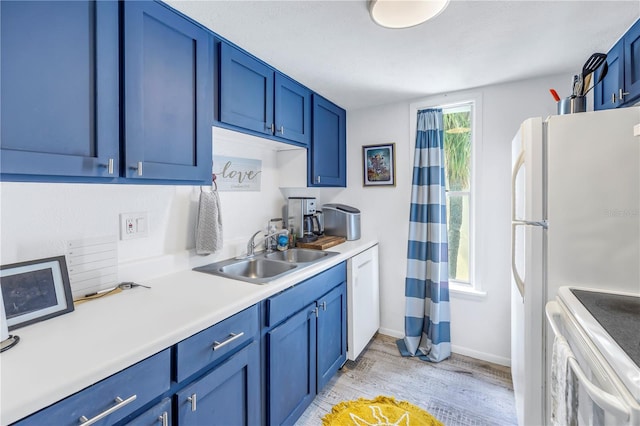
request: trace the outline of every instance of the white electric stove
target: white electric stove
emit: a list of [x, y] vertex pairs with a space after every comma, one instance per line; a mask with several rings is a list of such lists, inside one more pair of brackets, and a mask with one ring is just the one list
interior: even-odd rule
[[640, 294], [636, 294], [569, 287], [560, 287], [555, 301], [548, 302], [546, 309], [548, 320], [554, 334], [565, 337], [573, 353], [572, 359], [569, 364], [578, 381], [578, 425], [640, 425]]

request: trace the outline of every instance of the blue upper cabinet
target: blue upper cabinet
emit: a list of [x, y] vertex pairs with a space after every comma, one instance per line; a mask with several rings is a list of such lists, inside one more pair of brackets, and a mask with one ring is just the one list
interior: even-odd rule
[[[607, 54], [608, 72], [606, 76], [600, 84], [594, 88], [594, 109], [598, 110], [630, 105], [637, 101], [640, 96], [640, 20], [638, 20], [622, 37]], [[599, 78], [599, 73], [595, 73], [595, 81]]]
[[220, 58], [220, 121], [259, 133], [271, 135], [274, 129], [273, 112], [273, 91], [274, 71], [270, 68], [247, 54], [225, 43], [221, 43]]
[[276, 72], [275, 77], [275, 135], [282, 138], [308, 146], [311, 138], [311, 93], [307, 88], [281, 74]]
[[313, 109], [312, 138], [308, 162], [308, 186], [321, 186], [346, 187], [346, 111], [317, 94], [313, 94]]
[[305, 146], [309, 144], [311, 132], [311, 93], [307, 88], [285, 76], [246, 53], [222, 41], [220, 48], [220, 121], [241, 130], [247, 130], [251, 133], [270, 136]]
[[1, 14], [1, 120], [1, 170], [3, 180], [22, 180], [34, 175], [47, 176], [51, 178], [96, 178], [108, 180], [118, 176], [119, 158], [119, 118], [118, 3], [114, 1], [28, 2], [1, 1]]
[[638, 20], [624, 36], [624, 65], [625, 69], [624, 76], [624, 90], [621, 95], [625, 104], [636, 101], [640, 96], [640, 20]]
[[212, 36], [205, 30], [159, 3], [134, 1], [124, 3], [124, 159], [121, 172], [124, 177], [143, 180], [154, 179], [206, 182], [211, 182], [213, 106], [213, 49]]
[[[621, 88], [624, 80], [623, 47], [623, 42], [621, 39], [607, 54], [607, 59], [608, 71], [606, 76], [598, 85], [594, 87], [594, 109], [599, 110], [615, 108], [622, 104], [618, 95], [619, 88]], [[598, 81], [601, 72], [601, 68], [596, 71], [592, 81]]]

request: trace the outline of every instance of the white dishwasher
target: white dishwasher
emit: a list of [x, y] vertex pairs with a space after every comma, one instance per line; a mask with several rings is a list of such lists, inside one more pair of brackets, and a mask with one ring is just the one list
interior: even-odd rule
[[380, 325], [379, 288], [379, 278], [378, 245], [376, 245], [351, 258], [347, 262], [347, 328], [347, 338], [348, 342], [347, 355], [348, 360], [355, 360], [378, 330]]

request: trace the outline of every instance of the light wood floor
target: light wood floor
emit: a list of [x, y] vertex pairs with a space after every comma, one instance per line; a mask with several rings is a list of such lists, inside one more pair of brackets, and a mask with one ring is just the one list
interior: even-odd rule
[[441, 363], [430, 363], [414, 358], [400, 357], [394, 338], [378, 334], [355, 362], [349, 360], [321, 392], [303, 414], [296, 425], [301, 426], [321, 425], [321, 419], [336, 404], [343, 401], [364, 398], [371, 399], [379, 395], [391, 396], [399, 400], [405, 400], [428, 411], [447, 426], [462, 425], [517, 425], [510, 368], [456, 354]]

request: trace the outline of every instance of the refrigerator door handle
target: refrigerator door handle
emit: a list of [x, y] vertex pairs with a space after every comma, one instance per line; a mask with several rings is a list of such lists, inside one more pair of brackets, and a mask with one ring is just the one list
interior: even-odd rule
[[516, 246], [515, 248], [516, 231], [517, 227], [522, 226], [538, 226], [544, 229], [548, 229], [548, 224], [546, 220], [538, 221], [534, 221], [518, 220], [512, 222], [512, 229], [511, 236], [512, 234], [511, 247], [511, 263], [512, 273], [515, 282], [522, 297], [524, 298], [525, 283], [518, 271], [516, 264]]
[[518, 173], [520, 169], [525, 163], [525, 152], [526, 151], [522, 150], [519, 155], [513, 168], [512, 173], [511, 191], [512, 213], [512, 221], [516, 221], [516, 182]]
[[524, 288], [525, 284], [518, 271], [516, 264], [516, 256], [515, 243], [516, 227], [525, 225], [521, 223], [517, 223], [513, 222], [512, 225], [512, 230], [511, 253], [511, 263], [512, 273], [519, 292], [522, 298], [524, 299]]

